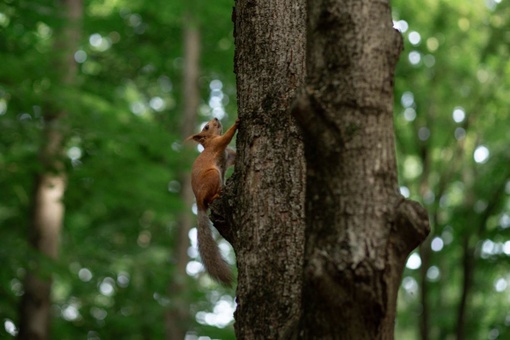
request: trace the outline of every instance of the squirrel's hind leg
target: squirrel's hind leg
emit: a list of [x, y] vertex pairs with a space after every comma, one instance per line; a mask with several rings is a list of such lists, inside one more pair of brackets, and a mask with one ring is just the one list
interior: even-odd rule
[[221, 192], [221, 177], [220, 172], [216, 169], [210, 169], [204, 173], [201, 179], [201, 189], [198, 194], [197, 201], [203, 202], [205, 208], [207, 208], [211, 204], [213, 200], [219, 197]]

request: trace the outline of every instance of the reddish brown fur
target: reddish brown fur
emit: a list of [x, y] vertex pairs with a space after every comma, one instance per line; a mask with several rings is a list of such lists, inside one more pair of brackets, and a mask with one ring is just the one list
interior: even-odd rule
[[189, 137], [202, 145], [204, 149], [194, 162], [192, 169], [192, 187], [196, 198], [198, 210], [198, 237], [199, 249], [204, 265], [211, 276], [217, 280], [229, 286], [232, 280], [232, 275], [228, 266], [221, 256], [218, 248], [212, 236], [210, 228], [210, 222], [207, 216], [207, 210], [212, 201], [220, 196], [225, 174], [226, 168], [234, 163], [235, 153], [236, 152], [227, 147], [234, 135], [238, 125], [239, 120], [223, 135], [221, 135], [222, 127], [218, 119], [214, 118], [206, 124], [200, 133]]

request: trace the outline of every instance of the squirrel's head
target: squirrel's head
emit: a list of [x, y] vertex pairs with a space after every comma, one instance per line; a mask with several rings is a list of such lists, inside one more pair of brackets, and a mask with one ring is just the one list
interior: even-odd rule
[[186, 140], [193, 140], [203, 145], [208, 138], [214, 136], [218, 136], [222, 134], [222, 127], [221, 123], [217, 118], [213, 118], [213, 119], [206, 123], [200, 133], [193, 135], [187, 138]]

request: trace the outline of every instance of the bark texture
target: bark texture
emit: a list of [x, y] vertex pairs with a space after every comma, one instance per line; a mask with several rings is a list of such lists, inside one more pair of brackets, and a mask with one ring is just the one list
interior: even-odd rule
[[402, 48], [402, 37], [392, 27], [389, 3], [385, 1], [351, 0], [266, 1], [237, 0], [234, 14], [239, 113], [241, 123], [237, 141], [238, 157], [232, 182], [223, 199], [213, 207], [216, 228], [234, 245], [239, 270], [235, 332], [239, 339], [393, 339], [397, 293], [407, 256], [429, 233], [427, 213], [418, 203], [403, 199], [398, 190], [392, 115], [394, 69]]
[[308, 0], [307, 68], [307, 85], [297, 102], [295, 112], [304, 131], [307, 168], [305, 281], [303, 291], [303, 312], [299, 334], [305, 338], [340, 339], [393, 339], [397, 294], [406, 257], [425, 237], [429, 231], [427, 214], [417, 203], [404, 200], [398, 189], [393, 126], [393, 87], [394, 69], [402, 48], [402, 35], [393, 29], [389, 3], [384, 1], [348, 0]]
[[[57, 109], [53, 112], [44, 112], [43, 143], [38, 154], [42, 170], [37, 176], [32, 202], [32, 214], [29, 229], [31, 245], [44, 257], [54, 260], [58, 259], [59, 247], [59, 241], [64, 215], [64, 203], [62, 202], [66, 185], [66, 176], [63, 162], [64, 144], [64, 135], [62, 119], [67, 115], [64, 110]], [[52, 283], [50, 273], [43, 272], [40, 267], [41, 259], [35, 259], [28, 270], [24, 283], [24, 293], [20, 307], [20, 327], [18, 338], [31, 340], [48, 339], [50, 327], [51, 287]], [[59, 74], [58, 80], [63, 87], [73, 86], [76, 76], [77, 68], [73, 56], [77, 46], [80, 34], [79, 24], [81, 20], [83, 8], [82, 0], [62, 0], [59, 4], [64, 24], [55, 41], [55, 50], [59, 51], [55, 61], [56, 69]]]
[[235, 43], [235, 70], [237, 81], [239, 127], [237, 141], [237, 155], [234, 176], [221, 201], [229, 212], [220, 215], [232, 217], [228, 224], [234, 227], [225, 230], [218, 221], [217, 225], [224, 236], [232, 243], [236, 253], [238, 266], [237, 306], [235, 327], [237, 339], [277, 339], [288, 338], [295, 330], [299, 319], [301, 307], [301, 283], [304, 247], [304, 184], [305, 174], [304, 153], [301, 133], [291, 114], [291, 106], [298, 88], [303, 85], [305, 52], [305, 13], [304, 2], [291, 0], [265, 1], [245, 1], [237, 0], [233, 14]]
[[[188, 262], [187, 251], [190, 245], [188, 234], [195, 220], [189, 210], [185, 209], [179, 217], [179, 222], [174, 249], [173, 258], [176, 264], [176, 271], [168, 288], [171, 304], [165, 315], [165, 327], [166, 339], [184, 339], [190, 320], [189, 303], [184, 298], [186, 290], [186, 266]], [[183, 95], [183, 120], [181, 131], [182, 140], [194, 133], [199, 102], [200, 98], [198, 82], [200, 70], [200, 32], [192, 17], [189, 14], [184, 22], [184, 63], [183, 80], [184, 84]], [[181, 197], [185, 207], [191, 207], [194, 201], [193, 191], [191, 185], [191, 173], [187, 171], [181, 175], [180, 181], [182, 186]], [[187, 144], [185, 148], [192, 149]]]

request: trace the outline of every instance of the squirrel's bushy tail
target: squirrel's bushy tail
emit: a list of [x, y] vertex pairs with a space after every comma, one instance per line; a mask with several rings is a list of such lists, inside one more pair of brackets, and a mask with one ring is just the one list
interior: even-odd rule
[[198, 246], [202, 261], [207, 271], [212, 278], [227, 286], [231, 286], [233, 280], [231, 271], [228, 265], [221, 255], [217, 244], [213, 237], [211, 228], [212, 226], [206, 210], [199, 210], [197, 215], [198, 217], [198, 237]]

